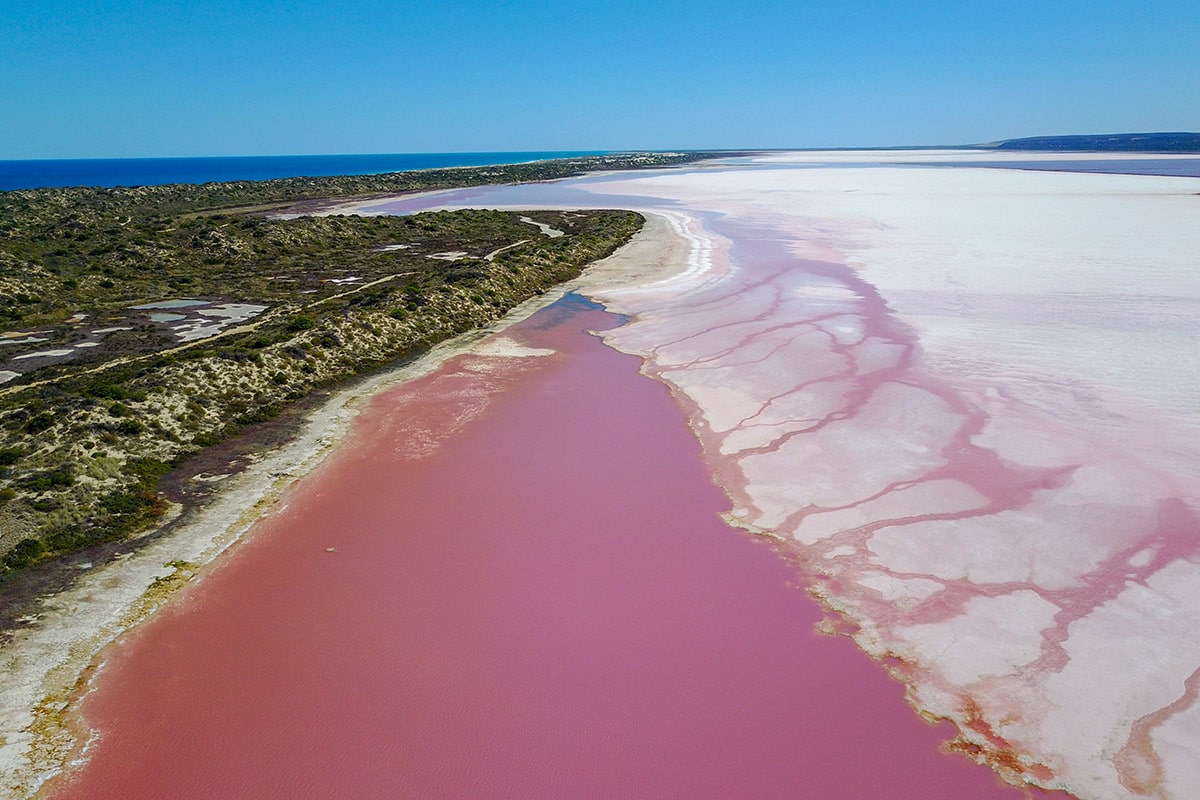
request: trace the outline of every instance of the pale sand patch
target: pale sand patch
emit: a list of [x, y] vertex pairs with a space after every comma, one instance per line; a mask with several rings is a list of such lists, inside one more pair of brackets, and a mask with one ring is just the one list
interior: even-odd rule
[[535, 226], [545, 235], [551, 238], [557, 238], [563, 236], [564, 232], [554, 228], [548, 224], [536, 221], [525, 216], [520, 217], [521, 222]]
[[44, 599], [35, 620], [0, 648], [0, 797], [29, 798], [44, 781], [60, 771], [76, 742], [74, 733], [65, 726], [63, 713], [89, 667], [96, 663], [106, 645], [147, 618], [166, 601], [174, 589], [152, 588], [153, 583], [176, 572], [170, 562], [187, 562], [201, 571], [246, 534], [258, 519], [271, 513], [293, 483], [316, 468], [340, 441], [367, 400], [387, 388], [432, 372], [453, 356], [468, 352], [494, 357], [525, 357], [548, 354], [495, 334], [524, 319], [573, 290], [633, 276], [636, 263], [652, 266], [669, 262], [668, 251], [675, 241], [669, 225], [653, 220], [625, 248], [589, 268], [584, 277], [562, 285], [524, 303], [496, 323], [444, 342], [414, 363], [390, 373], [367, 379], [336, 394], [328, 403], [310, 415], [295, 441], [264, 455], [241, 474], [221, 478], [221, 491], [208, 507], [162, 539], [90, 572], [68, 591]]
[[[636, 301], [657, 294], [693, 293], [709, 286], [727, 276], [731, 268], [727, 255], [729, 242], [704, 230], [702, 223], [693, 215], [681, 212], [642, 208], [634, 208], [646, 218], [646, 224], [635, 240], [608, 258], [594, 264], [580, 280], [580, 290], [616, 313], [632, 312]], [[649, 314], [643, 302], [638, 309], [641, 314]], [[606, 342], [622, 350], [606, 336]]]
[[549, 349], [528, 347], [506, 336], [496, 336], [489, 339], [474, 349], [473, 354], [481, 356], [499, 358], [514, 358], [535, 357], [552, 355], [555, 351]]
[[12, 360], [30, 359], [44, 357], [59, 357], [71, 354], [72, 349], [53, 349], [55, 350], [42, 351], [14, 356]]
[[318, 217], [340, 215], [376, 216], [387, 212], [379, 212], [371, 208], [383, 202], [400, 199], [409, 200], [446, 195], [460, 190], [457, 189], [443, 189], [423, 192], [402, 193], [366, 198], [354, 198], [338, 202], [333, 202], [319, 209], [298, 213], [278, 213], [266, 215], [271, 219], [287, 220], [303, 217]]

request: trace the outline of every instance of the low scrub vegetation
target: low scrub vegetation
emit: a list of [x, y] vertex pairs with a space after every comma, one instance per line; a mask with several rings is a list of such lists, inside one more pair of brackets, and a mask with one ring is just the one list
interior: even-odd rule
[[[0, 577], [56, 555], [139, 533], [164, 512], [157, 482], [174, 466], [244, 428], [272, 418], [316, 389], [421, 353], [439, 341], [501, 317], [512, 307], [575, 275], [588, 263], [619, 248], [643, 223], [639, 215], [620, 211], [511, 213], [493, 211], [432, 212], [409, 217], [318, 216], [275, 220], [249, 204], [366, 192], [520, 179], [521, 169], [441, 170], [401, 175], [104, 190], [77, 188], [0, 193], [0, 370], [11, 371], [0, 387]], [[255, 304], [254, 315], [230, 326], [188, 339], [178, 319], [199, 313], [205, 308]], [[549, 237], [520, 217], [530, 217], [565, 235]], [[429, 256], [453, 251], [467, 254], [454, 262]], [[170, 302], [194, 300], [200, 312]], [[579, 172], [575, 161], [554, 171]]]

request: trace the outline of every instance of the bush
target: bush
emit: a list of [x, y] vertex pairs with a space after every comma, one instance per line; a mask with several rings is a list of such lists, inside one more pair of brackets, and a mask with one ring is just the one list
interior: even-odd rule
[[123, 385], [109, 381], [99, 380], [87, 386], [84, 390], [84, 394], [91, 397], [119, 401], [128, 401], [139, 402], [146, 399], [146, 393], [141, 391], [130, 391]]
[[35, 563], [46, 551], [46, 546], [42, 541], [32, 538], [26, 538], [21, 541], [4, 556], [3, 562], [4, 566], [10, 569], [19, 569]]
[[53, 489], [69, 487], [75, 483], [75, 477], [73, 469], [68, 465], [64, 465], [52, 470], [47, 470], [31, 474], [19, 481], [18, 485], [33, 492], [47, 491]]
[[116, 427], [116, 432], [122, 435], [130, 436], [140, 434], [145, 430], [145, 426], [139, 421], [135, 419], [123, 419]]
[[32, 435], [36, 435], [46, 431], [55, 424], [55, 416], [49, 412], [43, 412], [36, 415], [25, 424], [25, 431]]
[[140, 484], [149, 487], [157, 485], [157, 480], [171, 470], [171, 464], [157, 459], [146, 458], [129, 462], [126, 467], [127, 471], [138, 478]]
[[278, 416], [282, 410], [282, 404], [275, 403], [262, 406], [239, 416], [234, 419], [235, 424], [242, 426], [246, 426], [268, 421]]
[[98, 537], [92, 536], [77, 526], [70, 526], [50, 533], [43, 539], [49, 551], [64, 552], [78, 549], [98, 541]]
[[143, 492], [122, 492], [110, 495], [102, 501], [101, 506], [107, 512], [120, 515], [127, 515], [136, 513], [147, 507], [150, 503], [150, 499]]
[[200, 433], [192, 438], [191, 444], [200, 448], [204, 448], [218, 444], [223, 438], [220, 432], [212, 432]]

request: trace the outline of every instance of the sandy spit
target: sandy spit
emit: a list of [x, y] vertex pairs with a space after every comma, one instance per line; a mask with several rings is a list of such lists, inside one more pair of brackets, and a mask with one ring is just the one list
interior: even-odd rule
[[526, 302], [494, 324], [443, 342], [417, 361], [392, 372], [372, 377], [339, 392], [307, 418], [299, 434], [288, 444], [263, 454], [253, 465], [221, 482], [220, 494], [184, 525], [157, 541], [89, 572], [67, 591], [42, 598], [34, 619], [0, 648], [0, 798], [29, 798], [79, 750], [78, 734], [67, 725], [65, 713], [101, 660], [104, 648], [128, 630], [147, 619], [171, 594], [245, 535], [258, 519], [270, 513], [290, 486], [317, 467], [343, 437], [368, 398], [392, 386], [428, 374], [455, 355], [483, 347], [482, 355], [504, 355], [504, 346], [491, 342], [492, 336], [574, 290], [589, 294], [612, 287], [636, 284], [675, 262], [681, 242], [665, 217], [647, 213], [647, 224], [631, 242], [612, 256], [590, 266], [583, 276]]

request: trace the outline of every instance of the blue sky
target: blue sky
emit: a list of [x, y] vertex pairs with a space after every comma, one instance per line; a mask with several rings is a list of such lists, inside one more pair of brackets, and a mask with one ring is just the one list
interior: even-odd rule
[[1200, 2], [1079, 2], [1075, 0], [987, 2], [726, 2], [661, 0], [503, 3], [376, 0], [170, 3], [117, 0], [17, 0], [0, 4], [0, 158], [102, 157], [338, 153], [862, 146], [966, 143], [1041, 134], [1200, 129]]

